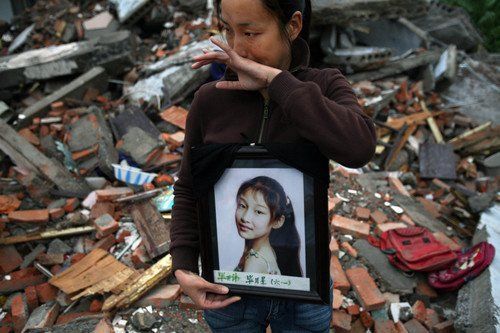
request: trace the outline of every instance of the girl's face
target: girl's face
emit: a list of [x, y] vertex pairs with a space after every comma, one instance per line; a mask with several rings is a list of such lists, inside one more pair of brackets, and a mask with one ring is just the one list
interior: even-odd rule
[[[266, 10], [260, 0], [221, 0], [221, 18], [224, 34], [228, 44], [238, 55], [264, 65], [284, 70], [288, 70], [290, 65], [291, 57], [290, 48], [287, 42], [282, 35], [276, 18]], [[296, 17], [290, 21], [296, 23], [300, 20], [300, 28], [296, 35], [294, 29], [290, 28], [292, 40], [296, 38], [302, 26], [300, 13], [298, 13], [299, 18]]]
[[257, 191], [248, 190], [241, 194], [237, 201], [237, 206], [235, 214], [236, 225], [240, 236], [245, 239], [250, 240], [268, 236], [273, 228], [280, 228], [284, 221], [283, 216], [271, 222], [271, 212], [263, 197], [262, 192]]

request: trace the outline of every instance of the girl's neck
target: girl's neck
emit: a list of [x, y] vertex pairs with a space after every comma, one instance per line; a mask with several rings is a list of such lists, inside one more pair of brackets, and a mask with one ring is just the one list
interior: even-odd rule
[[271, 248], [268, 235], [254, 240], [250, 245], [250, 248], [257, 251], [260, 251], [266, 248]]

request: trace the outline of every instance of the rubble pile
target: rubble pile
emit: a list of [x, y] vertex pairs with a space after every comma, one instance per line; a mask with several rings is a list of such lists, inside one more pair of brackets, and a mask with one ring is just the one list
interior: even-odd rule
[[[1, 22], [0, 93], [0, 275], [0, 332], [196, 332], [209, 331], [200, 311], [182, 291], [171, 273], [170, 224], [174, 184], [182, 157], [186, 120], [194, 91], [205, 82], [220, 78], [225, 68], [215, 65], [194, 72], [191, 57], [212, 46], [207, 37], [218, 34], [212, 1], [198, 0], [83, 1], [39, 0], [10, 23]], [[331, 326], [335, 332], [475, 332], [495, 324], [466, 313], [476, 296], [494, 289], [484, 281], [495, 272], [486, 272], [457, 293], [434, 291], [423, 273], [406, 274], [391, 265], [384, 253], [367, 241], [391, 229], [419, 226], [429, 229], [437, 240], [455, 251], [492, 237], [494, 227], [485, 228], [497, 213], [489, 207], [499, 204], [500, 128], [498, 124], [499, 82], [498, 56], [476, 51], [483, 40], [465, 13], [433, 1], [378, 0], [370, 1], [318, 1], [313, 1], [312, 62], [320, 67], [339, 67], [352, 83], [361, 105], [376, 124], [378, 146], [372, 162], [360, 169], [349, 169], [332, 162], [329, 194], [331, 274], [335, 286]]]

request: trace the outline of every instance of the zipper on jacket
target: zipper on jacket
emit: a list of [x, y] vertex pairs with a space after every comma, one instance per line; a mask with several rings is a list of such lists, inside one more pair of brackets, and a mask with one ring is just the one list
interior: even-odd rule
[[262, 143], [265, 126], [266, 123], [269, 118], [269, 102], [266, 100], [264, 103], [263, 117], [262, 120], [258, 138], [258, 143]]

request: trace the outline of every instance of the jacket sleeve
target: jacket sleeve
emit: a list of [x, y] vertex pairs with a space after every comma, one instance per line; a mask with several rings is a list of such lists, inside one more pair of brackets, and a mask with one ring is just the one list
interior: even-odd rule
[[[322, 69], [318, 73], [316, 82], [309, 81], [304, 83], [285, 70], [274, 78], [268, 88], [271, 99], [278, 103], [285, 115], [297, 129], [300, 135], [316, 144], [325, 156], [347, 167], [356, 168], [361, 167], [370, 161], [375, 152], [376, 142], [375, 128], [372, 119], [362, 111], [354, 92], [348, 81], [337, 69]], [[320, 84], [324, 89], [320, 89]]]
[[183, 269], [198, 273], [199, 241], [197, 202], [193, 194], [193, 190], [191, 172], [189, 163], [191, 147], [202, 143], [202, 129], [198, 94], [196, 94], [187, 117], [186, 126], [183, 155], [180, 169], [177, 180], [174, 185], [174, 203], [172, 212], [171, 231], [171, 242], [170, 251], [173, 261], [173, 272], [177, 269]]

